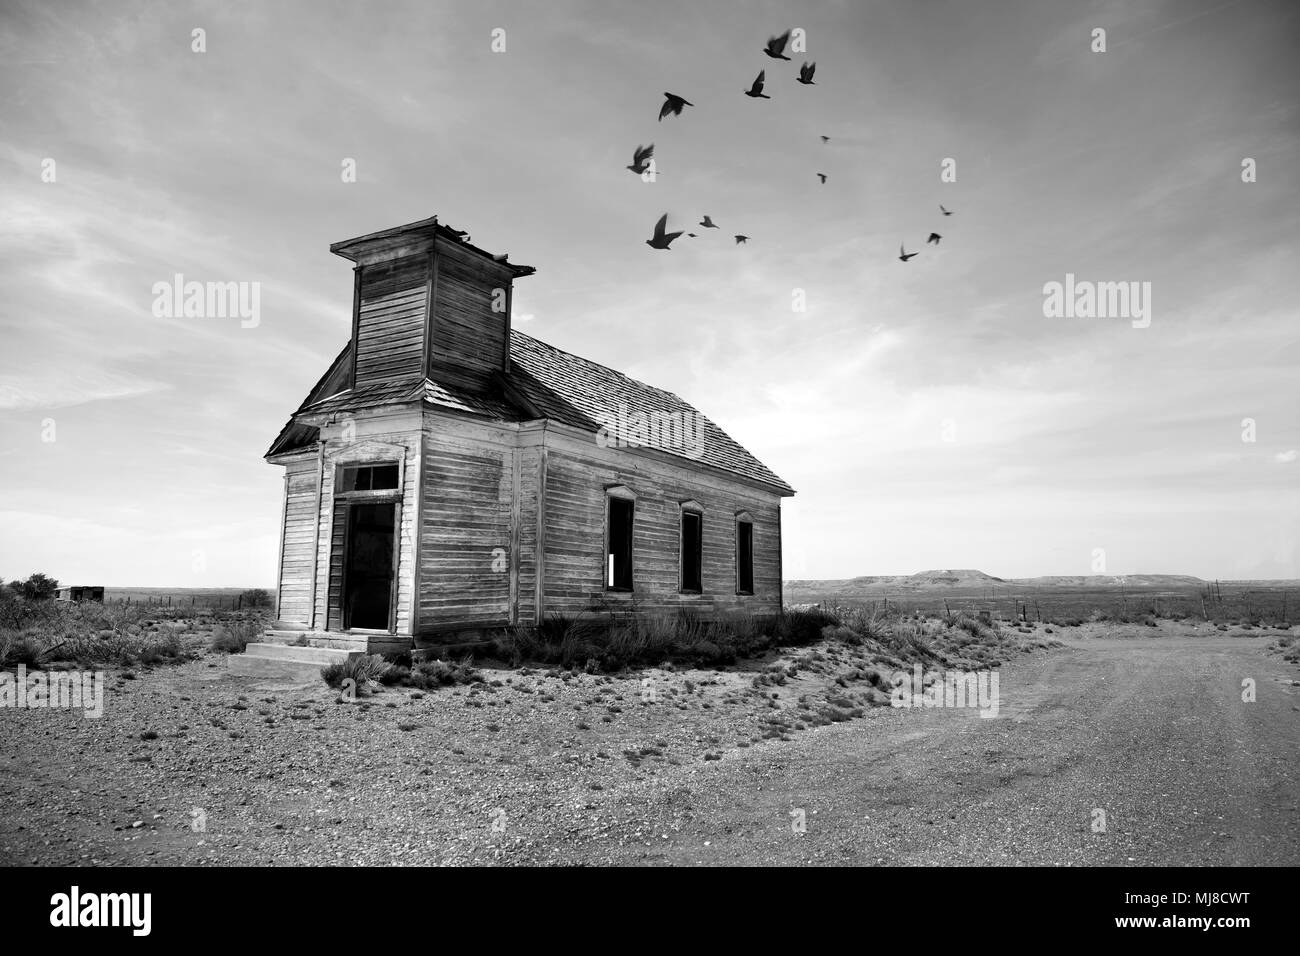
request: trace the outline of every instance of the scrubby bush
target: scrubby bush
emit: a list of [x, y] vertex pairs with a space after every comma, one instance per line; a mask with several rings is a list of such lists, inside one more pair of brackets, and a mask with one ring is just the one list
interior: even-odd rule
[[774, 632], [775, 644], [779, 646], [803, 646], [814, 643], [820, 639], [823, 627], [839, 625], [839, 621], [833, 614], [819, 609], [788, 611], [776, 619]]
[[192, 656], [183, 639], [183, 626], [164, 623], [150, 618], [145, 608], [91, 603], [45, 602], [39, 605], [23, 601], [26, 606], [45, 608], [35, 617], [25, 614], [22, 628], [0, 627], [0, 657], [26, 663], [34, 657], [43, 663], [71, 662], [87, 665], [146, 665], [184, 661]]
[[234, 619], [221, 622], [215, 627], [210, 646], [211, 651], [225, 653], [244, 653], [248, 643], [253, 642], [262, 635], [263, 627], [259, 621], [246, 619]]
[[8, 587], [14, 594], [28, 601], [44, 601], [52, 599], [56, 594], [58, 587], [58, 581], [40, 572], [32, 573], [25, 581], [10, 581]]
[[801, 610], [766, 618], [741, 613], [707, 621], [690, 612], [668, 615], [627, 614], [585, 618], [555, 615], [536, 627], [517, 627], [495, 642], [492, 653], [516, 666], [526, 661], [573, 669], [613, 671], [632, 665], [681, 663], [702, 666], [721, 666], [775, 647], [811, 644], [821, 639], [823, 627], [836, 625], [836, 617], [820, 610]]
[[343, 687], [346, 681], [352, 681], [351, 688], [355, 690], [357, 696], [362, 696], [372, 691], [374, 683], [380, 683], [394, 666], [378, 654], [352, 656], [341, 663], [330, 664], [321, 669], [321, 675], [327, 685], [333, 688]]
[[34, 638], [28, 635], [13, 634], [0, 637], [0, 667], [15, 667], [22, 665], [33, 667], [39, 664], [42, 656], [42, 649]]
[[441, 686], [477, 683], [482, 683], [485, 678], [471, 665], [471, 658], [467, 657], [457, 662], [447, 662], [439, 659], [420, 661], [412, 665], [407, 676], [401, 683], [405, 686], [423, 690], [436, 688]]
[[258, 588], [243, 591], [240, 595], [240, 605], [245, 608], [270, 608], [273, 604], [270, 593], [265, 589]]
[[62, 609], [58, 602], [33, 600], [26, 599], [11, 587], [18, 582], [10, 582], [10, 585], [0, 589], [0, 629], [19, 630], [29, 627], [45, 624], [56, 618]]

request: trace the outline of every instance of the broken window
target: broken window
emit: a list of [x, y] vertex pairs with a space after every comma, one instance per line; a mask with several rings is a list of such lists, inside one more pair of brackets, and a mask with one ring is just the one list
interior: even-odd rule
[[701, 593], [702, 589], [702, 515], [692, 511], [683, 511], [681, 529], [681, 590], [685, 592]]
[[398, 488], [398, 466], [394, 464], [348, 466], [343, 469], [342, 484], [339, 491], [343, 493], [366, 491], [393, 490]]
[[739, 520], [737, 524], [736, 542], [737, 548], [737, 592], [743, 594], [753, 594], [753, 525], [751, 521]]
[[611, 496], [608, 499], [608, 534], [606, 564], [606, 587], [615, 590], [631, 590], [633, 586], [632, 565], [634, 511], [634, 500]]

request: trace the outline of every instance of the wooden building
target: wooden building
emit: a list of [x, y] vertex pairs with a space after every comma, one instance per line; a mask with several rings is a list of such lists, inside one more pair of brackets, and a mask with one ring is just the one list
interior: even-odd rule
[[55, 596], [56, 600], [78, 603], [90, 601], [102, 603], [104, 599], [104, 586], [62, 586], [57, 589]]
[[609, 611], [776, 614], [782, 606], [780, 499], [794, 493], [789, 485], [678, 396], [543, 343], [511, 328], [512, 282], [535, 271], [479, 249], [434, 217], [331, 245], [331, 251], [355, 263], [351, 339], [293, 415], [265, 456], [286, 470], [275, 631], [308, 633], [309, 645], [376, 652], [473, 637], [510, 625], [538, 623], [548, 614]]

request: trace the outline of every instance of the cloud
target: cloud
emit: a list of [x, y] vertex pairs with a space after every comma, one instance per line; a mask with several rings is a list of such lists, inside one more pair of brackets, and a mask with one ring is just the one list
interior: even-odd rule
[[7, 373], [4, 382], [0, 386], [0, 410], [17, 410], [52, 409], [82, 405], [93, 402], [144, 395], [170, 389], [167, 384], [123, 373], [117, 373], [101, 369], [83, 368], [70, 373], [68, 369], [52, 367], [23, 374]]

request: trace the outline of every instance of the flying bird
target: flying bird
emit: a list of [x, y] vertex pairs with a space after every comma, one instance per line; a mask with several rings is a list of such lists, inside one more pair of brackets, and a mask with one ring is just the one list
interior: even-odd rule
[[938, 245], [942, 237], [941, 235], [933, 232], [931, 232], [927, 240], [927, 244], [932, 243]]
[[659, 122], [668, 114], [681, 115], [684, 106], [694, 106], [694, 104], [677, 95], [665, 92], [665, 101], [661, 108], [659, 115]]
[[801, 67], [797, 81], [805, 85], [815, 85], [813, 78], [816, 66], [815, 62], [809, 63], [805, 61]]
[[705, 214], [699, 225], [706, 228], [719, 228], [711, 219], [709, 215]]
[[775, 59], [790, 60], [790, 57], [784, 55], [784, 50], [791, 36], [791, 31], [787, 30], [783, 35], [771, 37], [768, 41], [763, 51], [768, 56]]
[[911, 258], [917, 255], [919, 253], [913, 253], [909, 254], [905, 252], [904, 247], [900, 244], [900, 254], [899, 259], [904, 262], [906, 262]]
[[765, 78], [765, 71], [760, 71], [753, 84], [749, 90], [745, 91], [745, 95], [756, 98], [771, 98], [762, 92], [764, 88]]
[[688, 232], [686, 235], [691, 238], [696, 238], [698, 234]]
[[826, 174], [818, 172], [816, 175], [819, 177], [821, 184], [825, 184], [827, 180]]
[[940, 203], [939, 207], [944, 216], [948, 216], [952, 215], [952, 212], [948, 210]]
[[823, 143], [829, 143], [830, 139], [830, 137], [823, 135], [820, 136], [820, 137]]
[[655, 226], [654, 234], [651, 239], [646, 240], [646, 244], [651, 246], [651, 248], [669, 250], [671, 242], [682, 234], [681, 231], [670, 233], [665, 233], [667, 217], [667, 212], [659, 218]]
[[749, 237], [744, 235], [735, 235], [734, 237], [736, 244], [741, 244], [746, 243]]
[[634, 159], [632, 164], [627, 166], [626, 168], [639, 175], [644, 173], [649, 168], [648, 162], [653, 155], [654, 147], [653, 143], [648, 146], [638, 146], [634, 152]]

